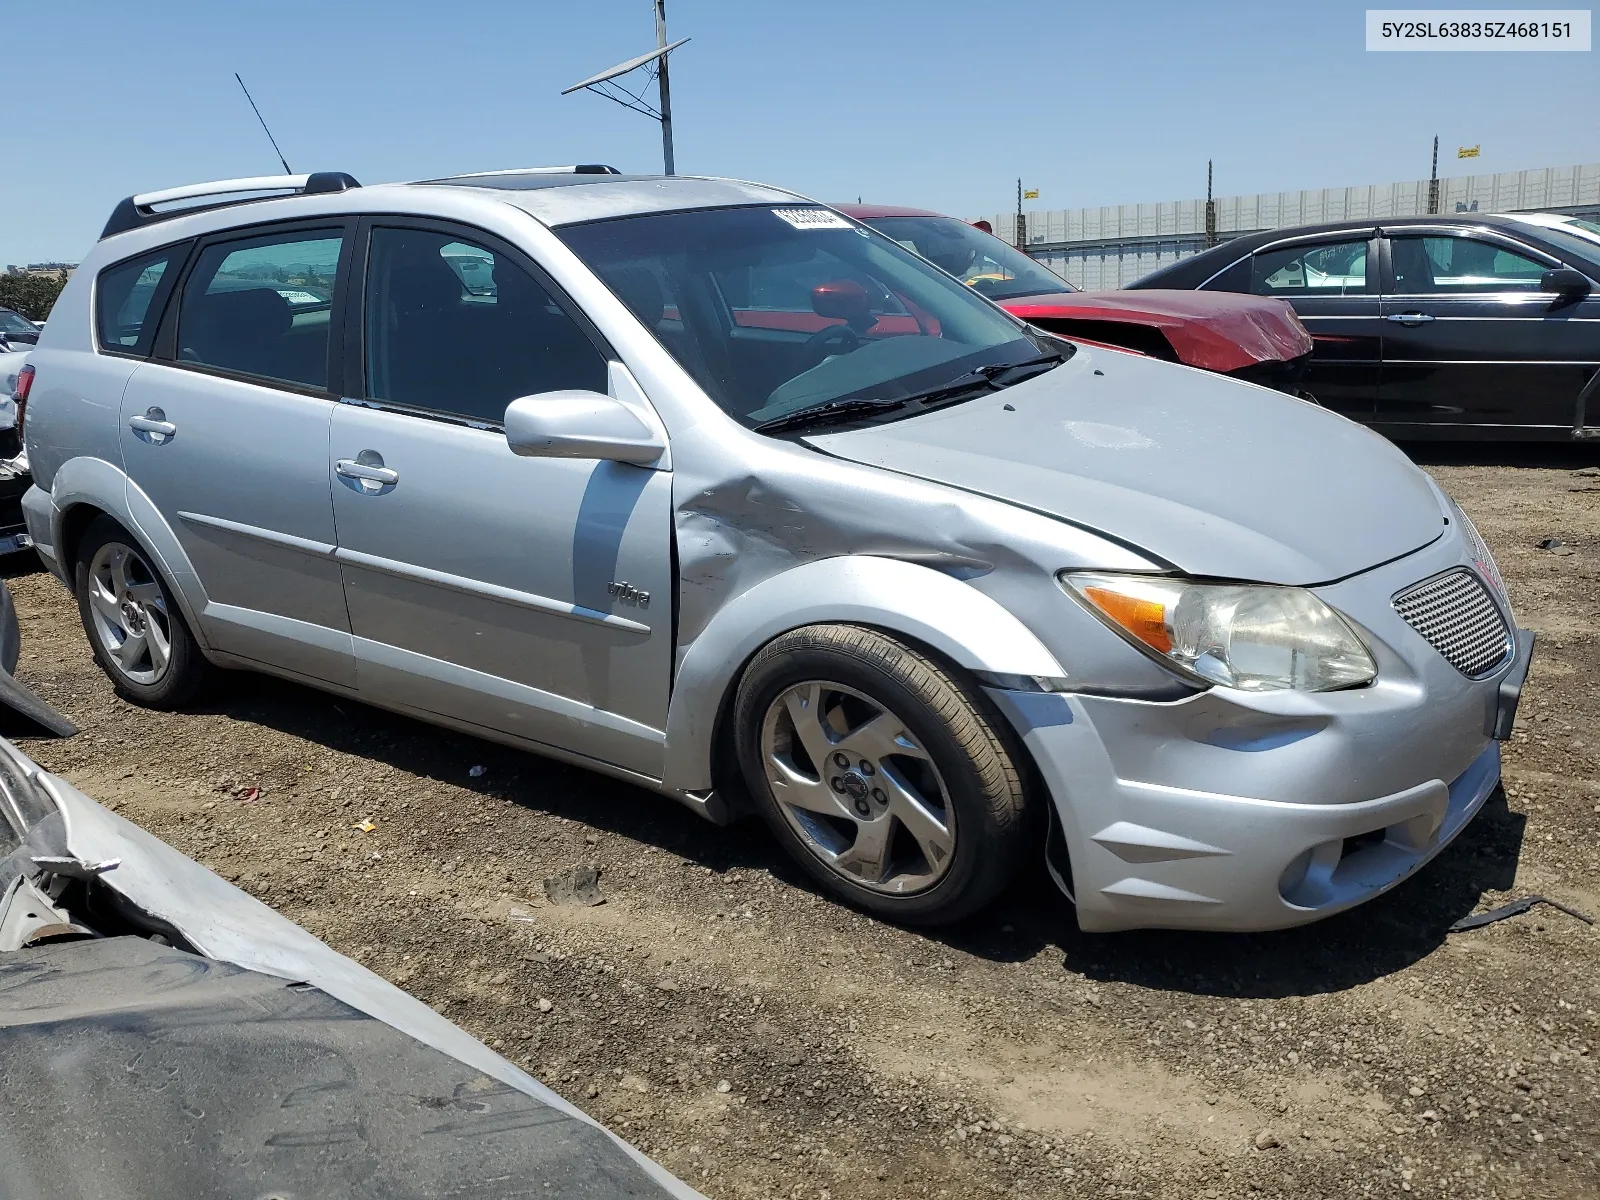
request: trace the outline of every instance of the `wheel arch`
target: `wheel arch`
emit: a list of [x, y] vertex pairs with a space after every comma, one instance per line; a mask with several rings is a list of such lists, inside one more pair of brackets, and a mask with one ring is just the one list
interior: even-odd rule
[[663, 784], [679, 790], [696, 791], [714, 786], [733, 696], [750, 659], [769, 641], [794, 629], [817, 624], [861, 625], [905, 641], [967, 671], [1015, 675], [1060, 676], [1065, 673], [1056, 658], [1018, 618], [998, 602], [960, 580], [919, 564], [872, 556], [845, 556], [806, 563], [762, 581], [722, 607], [693, 642], [682, 648], [668, 712]]
[[198, 617], [207, 600], [198, 578], [177, 537], [148, 496], [116, 466], [99, 458], [81, 457], [66, 461], [56, 470], [50, 491], [52, 547], [63, 579], [72, 587], [78, 546], [85, 531], [97, 516], [105, 515], [121, 524], [141, 545], [164, 576], [190, 630], [203, 649], [209, 649]]

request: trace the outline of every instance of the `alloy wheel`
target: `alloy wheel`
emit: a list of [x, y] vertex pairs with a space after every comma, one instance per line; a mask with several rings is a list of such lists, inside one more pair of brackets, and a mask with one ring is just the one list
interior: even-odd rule
[[903, 720], [882, 703], [854, 689], [833, 682], [807, 681], [784, 690], [770, 703], [762, 724], [761, 753], [772, 795], [785, 820], [811, 853], [831, 870], [855, 884], [882, 893], [902, 895], [928, 890], [946, 874], [955, 853], [955, 815], [945, 783], [931, 758]]
[[101, 546], [90, 563], [88, 573], [88, 605], [94, 634], [106, 656], [129, 681], [145, 685], [157, 684], [166, 673], [171, 660], [171, 619], [163, 590], [152, 569], [139, 552], [123, 543], [112, 541]]

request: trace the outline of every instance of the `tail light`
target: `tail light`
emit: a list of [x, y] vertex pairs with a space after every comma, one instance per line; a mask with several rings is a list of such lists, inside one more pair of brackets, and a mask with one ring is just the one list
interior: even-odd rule
[[26, 364], [20, 370], [17, 377], [13, 394], [15, 405], [15, 427], [19, 438], [23, 432], [26, 404], [34, 381], [35, 369], [32, 364]]

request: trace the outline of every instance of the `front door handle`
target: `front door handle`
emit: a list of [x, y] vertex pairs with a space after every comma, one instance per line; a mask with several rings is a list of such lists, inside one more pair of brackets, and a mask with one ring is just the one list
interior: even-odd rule
[[159, 436], [166, 439], [172, 438], [176, 432], [176, 425], [166, 420], [166, 416], [163, 409], [153, 406], [142, 415], [135, 415], [129, 419], [129, 427], [137, 433]]
[[1417, 312], [1390, 314], [1384, 319], [1409, 326], [1414, 326], [1434, 321], [1436, 319], [1433, 315]]
[[365, 449], [354, 459], [337, 459], [334, 467], [336, 474], [355, 483], [365, 491], [376, 491], [397, 484], [399, 477], [397, 470], [384, 466], [382, 456], [375, 451]]

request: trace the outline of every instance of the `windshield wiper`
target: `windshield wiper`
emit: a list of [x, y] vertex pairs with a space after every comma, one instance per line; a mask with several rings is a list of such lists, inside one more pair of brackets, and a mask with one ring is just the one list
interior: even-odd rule
[[[1067, 356], [1056, 352], [1052, 352], [1017, 362], [988, 364], [980, 366], [937, 387], [903, 397], [901, 403], [918, 402], [926, 409], [969, 397], [976, 390], [997, 390], [1044, 372], [1064, 361]], [[1027, 374], [1015, 379], [1000, 379], [1011, 372], [1031, 368]]]
[[[933, 388], [892, 399], [874, 398], [855, 398], [830, 401], [804, 408], [760, 423], [752, 427], [755, 432], [771, 433], [806, 426], [854, 420], [866, 414], [885, 412], [913, 405], [924, 411], [971, 397], [974, 393], [995, 390], [1051, 369], [1066, 359], [1067, 355], [1057, 352], [1051, 352], [1017, 362], [986, 364]], [[1010, 372], [1030, 368], [1029, 373], [1018, 379], [996, 380]]]
[[[1011, 371], [1024, 369], [1041, 368], [1037, 370], [1029, 370], [1029, 374], [1022, 378], [1028, 378], [1053, 368], [1066, 360], [1069, 355], [1058, 351], [1050, 351], [1035, 357], [1015, 362], [992, 364], [976, 368], [975, 373], [980, 373], [987, 379], [992, 380]], [[1018, 378], [1008, 382], [1021, 382]]]
[[757, 432], [776, 432], [808, 425], [824, 424], [853, 419], [865, 413], [880, 412], [902, 407], [913, 399], [909, 397], [897, 399], [860, 398], [829, 401], [797, 410], [756, 424], [751, 428]]

